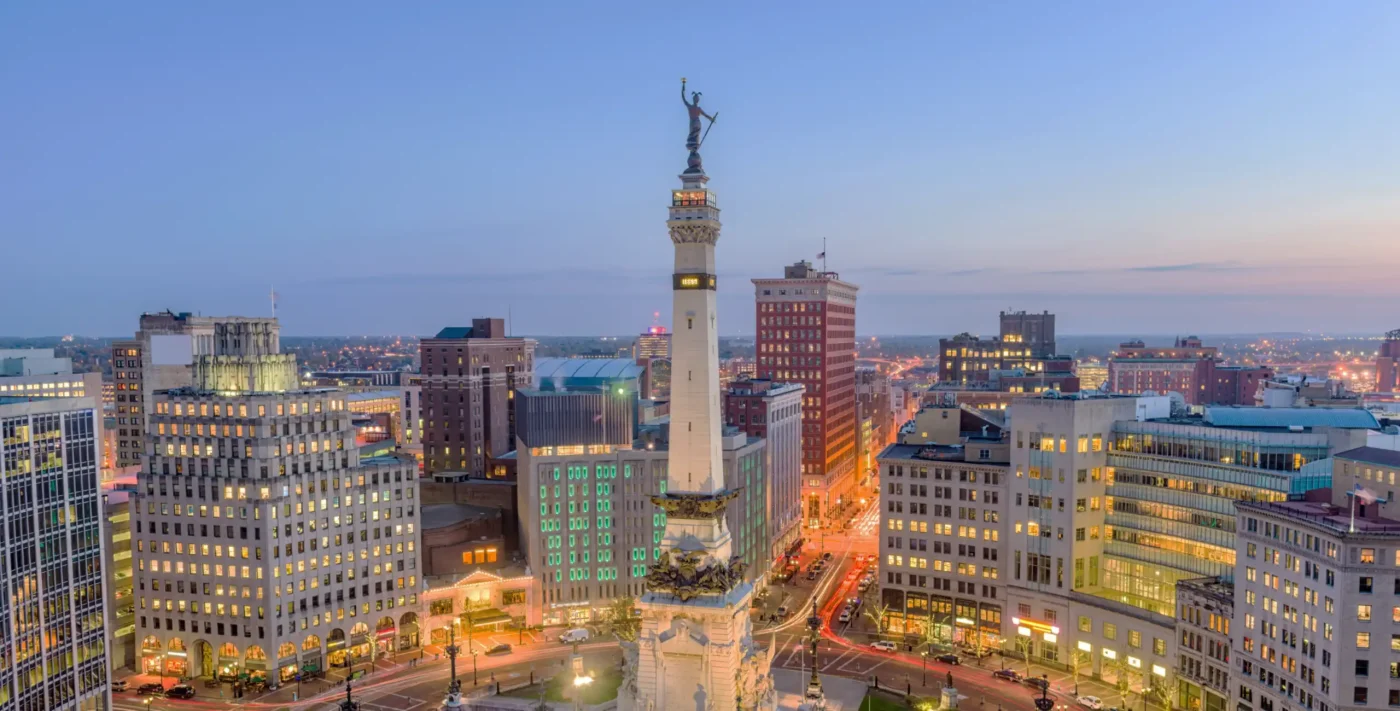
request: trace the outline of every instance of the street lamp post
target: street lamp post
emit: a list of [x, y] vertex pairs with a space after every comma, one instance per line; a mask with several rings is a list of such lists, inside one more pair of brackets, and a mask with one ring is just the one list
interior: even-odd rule
[[471, 653], [473, 664], [473, 683], [474, 689], [478, 684], [478, 675], [477, 660], [478, 652], [474, 648]]
[[449, 643], [445, 650], [449, 657], [451, 673], [451, 679], [448, 691], [449, 695], [454, 695], [460, 692], [460, 684], [457, 679], [456, 663], [456, 659], [460, 651], [459, 647], [455, 643], [455, 622], [448, 626], [450, 638]]
[[928, 651], [926, 650], [922, 652], [922, 658], [923, 676], [921, 686], [926, 686], [927, 682], [927, 663]]

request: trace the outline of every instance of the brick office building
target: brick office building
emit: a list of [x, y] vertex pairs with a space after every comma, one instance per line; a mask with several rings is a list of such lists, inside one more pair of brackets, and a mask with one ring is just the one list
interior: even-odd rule
[[822, 525], [830, 516], [853, 501], [856, 486], [855, 309], [858, 286], [840, 280], [836, 273], [820, 271], [802, 260], [785, 268], [783, 278], [753, 280], [756, 298], [756, 340], [757, 378], [799, 383], [805, 387], [802, 417], [802, 487], [804, 524], [810, 527]]
[[450, 471], [464, 472], [473, 477], [485, 477], [490, 460], [514, 449], [516, 424], [514, 390], [532, 385], [535, 342], [528, 339], [506, 337], [503, 319], [473, 319], [472, 327], [449, 327], [420, 343], [422, 365], [421, 404], [424, 475]]

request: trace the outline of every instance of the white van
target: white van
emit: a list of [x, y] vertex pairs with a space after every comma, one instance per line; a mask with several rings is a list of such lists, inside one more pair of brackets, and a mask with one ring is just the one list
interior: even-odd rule
[[577, 628], [565, 632], [561, 634], [559, 639], [562, 644], [571, 644], [576, 642], [580, 643], [588, 641], [590, 637], [590, 633], [587, 629], [581, 628]]

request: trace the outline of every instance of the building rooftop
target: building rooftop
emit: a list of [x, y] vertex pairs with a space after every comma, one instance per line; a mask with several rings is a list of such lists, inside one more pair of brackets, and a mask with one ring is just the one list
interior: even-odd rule
[[421, 522], [424, 529], [428, 530], [455, 525], [464, 521], [495, 517], [500, 515], [500, 510], [495, 508], [465, 504], [432, 504], [421, 506]]
[[1373, 517], [1353, 519], [1348, 509], [1330, 503], [1317, 501], [1290, 501], [1269, 503], [1237, 500], [1235, 505], [1241, 512], [1251, 511], [1278, 516], [1324, 528], [1337, 535], [1378, 536], [1400, 536], [1400, 522], [1392, 519]]
[[436, 334], [435, 338], [442, 339], [464, 339], [472, 337], [473, 329], [470, 327], [445, 327]]
[[[965, 462], [969, 464], [1004, 465], [1006, 461], [985, 461], [967, 457], [968, 447], [961, 444], [955, 445], [931, 444], [890, 444], [876, 458], [881, 459], [895, 459], [952, 462]], [[990, 440], [994, 443], [1000, 440]]]
[[540, 381], [556, 378], [575, 378], [620, 379], [638, 378], [644, 373], [644, 367], [637, 365], [634, 361], [624, 358], [540, 358], [534, 362], [534, 375]]
[[1373, 414], [1361, 409], [1229, 407], [1206, 407], [1203, 423], [1223, 427], [1261, 428], [1328, 427], [1344, 429], [1380, 429], [1380, 425]]
[[1400, 467], [1400, 451], [1365, 446], [1338, 453], [1334, 457], [1391, 467]]
[[400, 396], [400, 392], [396, 390], [375, 390], [373, 391], [353, 392], [347, 393], [346, 398], [349, 402], [373, 400], [388, 398], [396, 399]]
[[1234, 585], [1217, 577], [1205, 577], [1177, 581], [1176, 585], [1178, 593], [1183, 592], [1190, 592], [1205, 597], [1209, 597], [1222, 604], [1233, 607], [1233, 599]]

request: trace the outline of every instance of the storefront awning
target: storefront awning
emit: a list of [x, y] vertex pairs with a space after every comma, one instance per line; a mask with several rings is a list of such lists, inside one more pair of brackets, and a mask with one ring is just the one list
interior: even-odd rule
[[[473, 611], [470, 616], [470, 623], [473, 628], [479, 628], [512, 621], [512, 616], [496, 608], [486, 608], [479, 610]], [[463, 623], [467, 622], [468, 616], [464, 614], [460, 617]]]

